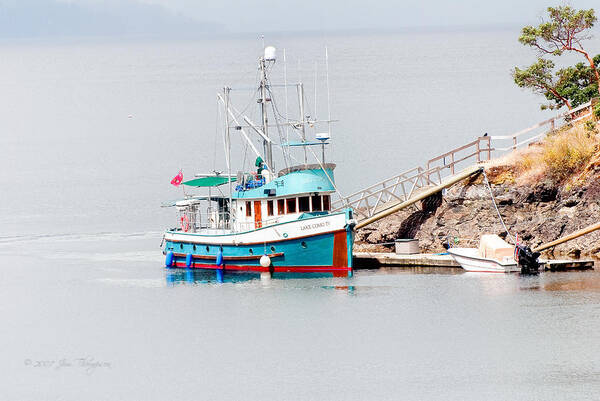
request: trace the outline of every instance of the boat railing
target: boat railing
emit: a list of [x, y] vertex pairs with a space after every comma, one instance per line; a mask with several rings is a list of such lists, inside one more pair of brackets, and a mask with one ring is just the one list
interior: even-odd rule
[[249, 231], [259, 228], [266, 227], [271, 225], [288, 221], [285, 216], [274, 216], [258, 221], [254, 220], [250, 221], [239, 221], [231, 220], [228, 212], [206, 212], [198, 210], [189, 210], [180, 211], [177, 228], [179, 231], [190, 232], [197, 232], [207, 230], [234, 230], [238, 232]]
[[178, 227], [181, 231], [188, 232], [196, 232], [203, 229], [210, 229], [231, 230], [231, 221], [229, 212], [208, 211], [204, 212], [198, 209], [185, 209], [187, 210], [180, 211], [178, 219]]
[[272, 217], [267, 219], [258, 221], [252, 221], [238, 222], [234, 224], [236, 231], [250, 231], [259, 228], [265, 227], [282, 222], [281, 217]]

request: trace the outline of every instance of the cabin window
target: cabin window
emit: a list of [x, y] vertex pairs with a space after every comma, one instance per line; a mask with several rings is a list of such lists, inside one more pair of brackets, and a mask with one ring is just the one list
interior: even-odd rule
[[289, 198], [291, 199], [286, 199], [287, 209], [287, 213], [296, 213], [296, 198]]
[[325, 211], [329, 211], [330, 209], [330, 195], [324, 195], [322, 196], [323, 204], [323, 210]]
[[251, 202], [246, 202], [246, 215], [247, 217], [251, 217], [252, 215], [252, 207]]
[[267, 203], [267, 212], [268, 216], [273, 216], [274, 214], [274, 204], [273, 200], [268, 200]]
[[315, 195], [311, 197], [312, 203], [312, 210], [315, 211], [322, 211], [321, 196], [317, 195]]
[[310, 210], [310, 197], [306, 196], [304, 197], [299, 197], [298, 200], [299, 212], [309, 212]]
[[278, 211], [278, 215], [284, 215], [285, 213], [285, 200], [283, 199], [278, 199], [277, 202]]

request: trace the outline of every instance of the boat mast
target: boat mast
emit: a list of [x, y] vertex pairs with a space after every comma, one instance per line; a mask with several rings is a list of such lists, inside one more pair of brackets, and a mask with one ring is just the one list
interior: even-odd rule
[[[328, 127], [328, 134], [329, 140], [331, 137], [331, 116], [330, 97], [329, 74], [328, 51], [327, 46], [325, 49], [326, 77], [327, 95], [327, 101], [328, 121], [327, 125]], [[323, 141], [322, 148], [322, 160], [325, 164], [325, 145]]]
[[[268, 139], [268, 129], [267, 102], [267, 87], [268, 83], [267, 79], [266, 62], [265, 57], [261, 57], [259, 62], [261, 74], [260, 86], [261, 96], [260, 102], [261, 106], [262, 122], [262, 131]], [[263, 148], [267, 166], [270, 171], [274, 171], [273, 161], [272, 154], [272, 146], [270, 141], [263, 139]]]
[[[298, 89], [299, 104], [301, 117], [301, 135], [302, 143], [305, 144], [306, 140], [305, 124], [304, 101], [304, 88], [302, 83], [299, 83], [297, 87]], [[307, 153], [306, 146], [303, 146], [304, 152], [304, 164], [307, 165]]]
[[[225, 120], [225, 129], [227, 152], [226, 156], [228, 172], [229, 201], [229, 222], [231, 225], [232, 197], [231, 172], [231, 142], [230, 137], [229, 114], [229, 110], [230, 94], [231, 88], [225, 86], [224, 91]], [[225, 211], [223, 211], [223, 216], [225, 220]]]

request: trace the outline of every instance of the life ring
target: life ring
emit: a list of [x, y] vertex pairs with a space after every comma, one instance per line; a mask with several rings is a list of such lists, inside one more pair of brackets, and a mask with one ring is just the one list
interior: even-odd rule
[[190, 227], [190, 220], [188, 216], [187, 215], [183, 215], [180, 219], [180, 221], [181, 229], [185, 232], [189, 231]]

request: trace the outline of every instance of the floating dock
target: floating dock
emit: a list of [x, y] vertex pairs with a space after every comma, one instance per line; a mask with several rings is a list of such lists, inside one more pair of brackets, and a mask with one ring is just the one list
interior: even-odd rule
[[545, 271], [560, 271], [583, 270], [594, 270], [594, 260], [547, 260], [545, 261], [539, 261], [544, 263], [544, 267]]
[[405, 267], [412, 267], [416, 266], [423, 267], [442, 267], [461, 268], [459, 264], [448, 254], [407, 254], [385, 253], [363, 252], [356, 252], [354, 255], [354, 269], [372, 269], [378, 267], [388, 266]]
[[[371, 269], [383, 267], [413, 267], [446, 268], [461, 268], [459, 264], [448, 254], [403, 254], [371, 252], [354, 252], [354, 269], [358, 270], [365, 269]], [[594, 260], [587, 259], [585, 260], [540, 260], [544, 267], [544, 271], [560, 271], [583, 270], [590, 270], [594, 269]]]

